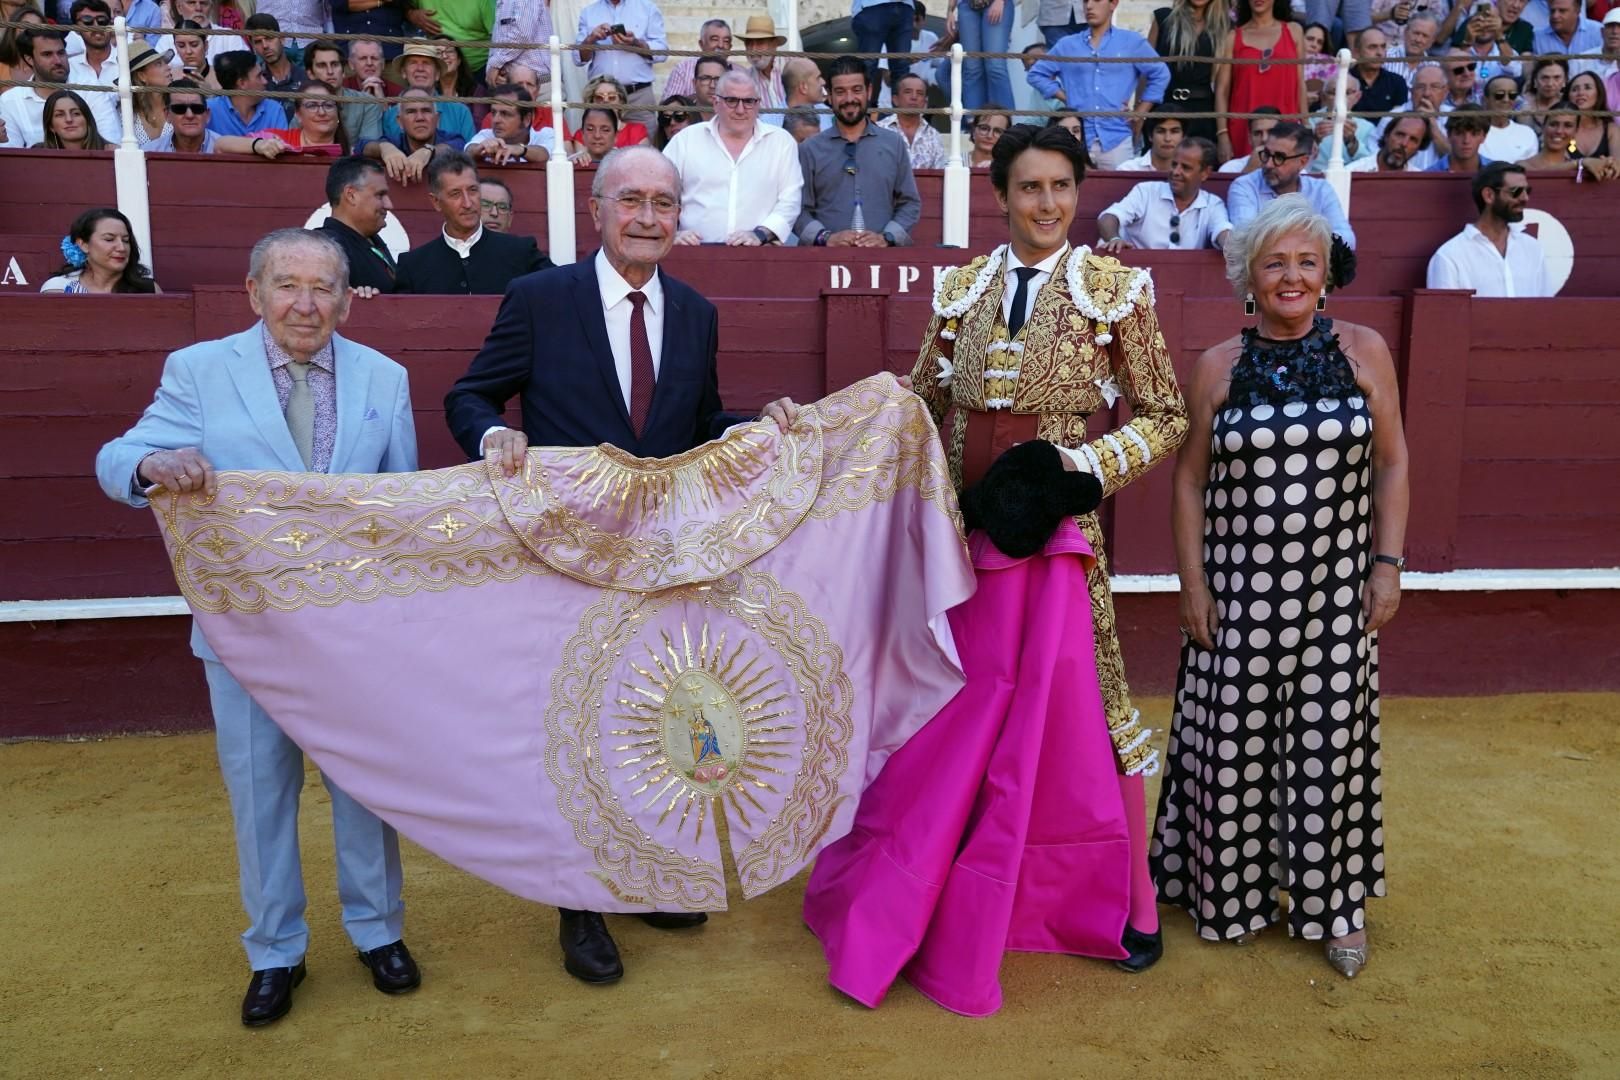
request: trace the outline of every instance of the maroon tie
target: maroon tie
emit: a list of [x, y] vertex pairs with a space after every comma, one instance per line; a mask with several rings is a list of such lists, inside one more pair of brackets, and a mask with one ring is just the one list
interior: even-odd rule
[[639, 439], [648, 416], [655, 384], [652, 355], [644, 317], [645, 293], [633, 291], [627, 295], [633, 306], [630, 324], [631, 375], [630, 382], [630, 416], [633, 430]]

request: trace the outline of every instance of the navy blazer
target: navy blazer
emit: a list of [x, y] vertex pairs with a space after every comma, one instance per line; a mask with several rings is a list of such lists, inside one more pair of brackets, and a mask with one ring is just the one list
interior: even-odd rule
[[607, 333], [593, 255], [582, 261], [516, 279], [507, 291], [483, 347], [445, 398], [446, 419], [454, 437], [471, 459], [479, 457], [479, 441], [490, 427], [505, 425], [504, 410], [511, 397], [521, 396], [522, 427], [532, 446], [588, 446], [608, 443], [640, 457], [665, 457], [684, 452], [719, 434], [729, 419], [722, 413], [717, 374], [718, 316], [714, 306], [688, 286], [660, 270], [665, 303], [659, 372], [645, 430], [636, 437], [620, 386]]
[[497, 233], [486, 229], [466, 259], [461, 258], [447, 243], [442, 233], [426, 244], [413, 249], [399, 258], [395, 291], [399, 293], [502, 295], [516, 277], [552, 267], [551, 261], [539, 251], [535, 240], [530, 237]]

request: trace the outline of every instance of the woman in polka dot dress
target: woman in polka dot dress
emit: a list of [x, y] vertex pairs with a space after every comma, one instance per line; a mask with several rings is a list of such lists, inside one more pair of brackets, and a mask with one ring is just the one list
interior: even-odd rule
[[1329, 282], [1331, 235], [1327, 223], [1299, 196], [1285, 196], [1229, 237], [1225, 250], [1229, 278], [1259, 314], [1258, 324], [1201, 355], [1188, 396], [1192, 426], [1176, 467], [1173, 518], [1181, 577], [1182, 664], [1150, 861], [1160, 901], [1187, 909], [1203, 939], [1241, 942], [1282, 917], [1280, 892], [1289, 893], [1289, 935], [1325, 941], [1328, 962], [1350, 978], [1366, 963], [1365, 899], [1385, 895], [1376, 632], [1397, 609], [1408, 496], [1406, 454], [1394, 367], [1387, 345], [1376, 331], [1319, 317]]

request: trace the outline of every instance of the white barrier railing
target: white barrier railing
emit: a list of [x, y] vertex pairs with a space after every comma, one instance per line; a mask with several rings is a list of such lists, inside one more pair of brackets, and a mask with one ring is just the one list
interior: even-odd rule
[[1324, 172], [1324, 178], [1337, 196], [1347, 220], [1350, 212], [1350, 176], [1344, 158], [1344, 128], [1348, 118], [1347, 97], [1347, 86], [1352, 58], [1348, 49], [1341, 49], [1336, 58], [1337, 68], [1333, 114], [1333, 126], [1330, 136], [1329, 161]]
[[962, 154], [963, 134], [962, 74], [964, 50], [958, 42], [950, 48], [952, 93], [950, 111], [949, 155], [944, 171], [942, 209], [942, 245], [948, 247], [967, 248], [969, 241], [969, 171]]
[[[564, 131], [565, 103], [562, 70], [563, 51], [560, 39], [555, 33], [549, 39], [548, 46], [552, 73], [550, 103], [556, 150], [546, 162], [549, 258], [557, 265], [572, 264], [576, 259], [576, 233], [574, 212], [574, 166], [565, 150]], [[554, 212], [554, 208], [567, 207], [570, 212], [562, 213]]]
[[116, 200], [120, 211], [129, 220], [134, 239], [140, 249], [145, 266], [154, 272], [156, 268], [155, 250], [152, 242], [150, 206], [145, 155], [136, 140], [132, 82], [129, 60], [132, 41], [126, 19], [121, 15], [114, 20], [114, 29], [117, 46], [119, 77], [118, 94], [122, 128], [122, 139], [114, 154]]

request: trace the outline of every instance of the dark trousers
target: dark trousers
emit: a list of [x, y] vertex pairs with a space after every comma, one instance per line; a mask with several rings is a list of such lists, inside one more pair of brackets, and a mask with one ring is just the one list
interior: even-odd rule
[[[910, 61], [898, 59], [898, 55], [910, 51], [915, 10], [914, 5], [907, 0], [869, 5], [854, 16], [852, 22], [858, 52], [874, 53], [885, 47], [891, 55], [888, 60], [888, 69], [891, 88], [910, 71]], [[878, 59], [872, 58], [865, 61], [868, 85], [872, 99], [876, 100], [878, 89]]]

